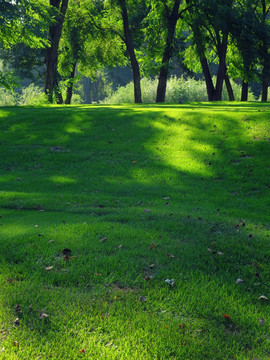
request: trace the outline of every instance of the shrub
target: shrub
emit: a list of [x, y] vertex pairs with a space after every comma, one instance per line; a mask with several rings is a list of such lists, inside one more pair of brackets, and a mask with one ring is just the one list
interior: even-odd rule
[[11, 90], [5, 89], [6, 88], [1, 88], [0, 91], [0, 106], [9, 106], [16, 105], [17, 101], [17, 97], [16, 94], [12, 93]]
[[42, 88], [38, 86], [36, 86], [32, 83], [27, 87], [22, 89], [21, 95], [19, 97], [19, 102], [18, 100], [19, 105], [37, 105], [44, 104], [48, 103], [47, 97], [44, 93]]
[[[178, 103], [180, 100], [184, 102], [195, 102], [208, 101], [208, 97], [204, 80], [196, 80], [193, 78], [189, 78], [185, 79], [184, 77], [178, 78], [174, 76], [168, 79], [166, 93], [166, 97], [165, 101], [168, 103]], [[133, 82], [129, 82], [125, 87], [120, 87], [110, 96], [104, 99], [102, 103], [134, 103], [134, 93]], [[141, 80], [142, 100], [145, 103], [153, 103], [155, 102], [158, 79], [153, 79], [144, 78]], [[241, 97], [241, 85], [231, 81], [236, 100], [240, 101]], [[228, 100], [228, 96], [226, 88], [224, 83], [223, 100]], [[249, 90], [249, 100], [254, 101], [256, 96]], [[215, 78], [213, 80], [215, 83]]]

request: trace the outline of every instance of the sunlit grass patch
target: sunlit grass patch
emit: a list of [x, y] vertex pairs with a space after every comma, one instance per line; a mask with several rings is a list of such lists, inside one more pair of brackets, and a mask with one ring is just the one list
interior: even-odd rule
[[0, 323], [0, 357], [7, 360], [44, 358], [63, 359], [231, 359], [269, 359], [269, 288], [270, 228], [269, 215], [270, 173], [269, 110], [264, 104], [242, 103], [192, 103], [181, 105], [34, 107], [0, 109], [1, 158], [0, 171]]

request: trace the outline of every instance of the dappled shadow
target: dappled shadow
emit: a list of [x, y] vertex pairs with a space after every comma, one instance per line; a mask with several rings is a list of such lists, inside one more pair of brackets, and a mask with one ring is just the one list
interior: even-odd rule
[[[180, 302], [183, 306], [195, 290], [199, 295], [210, 282], [215, 285], [210, 291], [213, 296], [220, 286], [228, 286], [230, 293], [225, 300], [224, 314], [231, 300], [237, 306], [239, 297], [255, 311], [254, 300], [263, 291], [268, 291], [267, 279], [262, 279], [261, 287], [253, 287], [256, 271], [254, 262], [264, 269], [268, 266], [268, 250], [264, 248], [266, 233], [269, 229], [268, 201], [269, 185], [266, 175], [269, 171], [269, 132], [261, 128], [258, 112], [251, 103], [233, 105], [224, 115], [219, 104], [203, 104], [130, 106], [58, 107], [44, 108], [42, 113], [39, 107], [31, 109], [31, 118], [28, 108], [6, 108], [4, 112], [9, 121], [0, 120], [1, 143], [5, 158], [1, 165], [1, 205], [3, 217], [1, 256], [5, 276], [13, 277], [6, 264], [11, 264], [18, 269], [18, 281], [30, 281], [38, 278], [42, 284], [55, 288], [62, 287], [81, 288], [86, 291], [104, 283], [135, 287], [147, 293], [144, 277], [154, 275], [150, 286], [160, 289], [169, 297], [168, 288], [164, 288], [164, 278], [175, 277], [183, 286], [185, 297]], [[204, 303], [193, 305], [196, 316], [209, 318], [214, 322], [221, 322], [212, 314], [214, 306]], [[60, 251], [71, 246], [76, 260], [65, 264]], [[234, 285], [236, 277], [245, 277], [246, 283], [241, 288]], [[233, 113], [236, 105], [238, 113], [243, 110], [241, 121]], [[51, 264], [57, 270], [50, 272], [43, 270]], [[110, 238], [106, 243], [100, 242], [100, 235]], [[152, 242], [158, 243], [152, 252], [148, 249]], [[243, 328], [248, 327], [247, 319], [242, 319]], [[33, 120], [33, 111], [37, 112], [38, 118]], [[153, 270], [149, 267], [152, 262], [156, 264]], [[101, 279], [93, 274], [103, 273]], [[224, 332], [217, 336], [221, 342]], [[227, 331], [242, 331], [234, 328]], [[188, 286], [192, 279], [193, 287]], [[196, 283], [197, 276], [201, 283]], [[39, 225], [36, 229], [34, 221]]]

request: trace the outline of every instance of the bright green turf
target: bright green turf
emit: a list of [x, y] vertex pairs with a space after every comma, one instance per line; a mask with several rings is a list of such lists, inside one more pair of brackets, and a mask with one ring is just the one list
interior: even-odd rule
[[[13, 107], [0, 109], [0, 223], [0, 359], [7, 359], [186, 359], [270, 359], [270, 320], [269, 301], [259, 296], [270, 298], [269, 286], [270, 186], [270, 108], [267, 104], [206, 103], [177, 105], [44, 107]], [[64, 248], [72, 249], [72, 258], [65, 260], [61, 253]], [[165, 279], [175, 279], [174, 287], [165, 283]], [[13, 324], [16, 318], [20, 319], [20, 325]], [[50, 316], [41, 320], [42, 312]], [[238, 277], [245, 281], [236, 284]], [[21, 312], [16, 310], [16, 305], [20, 305]]]

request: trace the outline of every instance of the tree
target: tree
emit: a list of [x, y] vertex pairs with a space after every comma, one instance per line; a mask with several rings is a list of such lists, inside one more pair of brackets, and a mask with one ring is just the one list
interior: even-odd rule
[[[30, 2], [26, 0], [8, 0], [0, 2], [0, 42], [2, 49], [11, 50], [16, 44], [23, 44], [30, 48], [44, 48], [48, 43], [45, 36], [48, 22], [48, 9], [46, 3], [42, 0], [38, 0], [35, 2]], [[12, 74], [7, 74], [0, 71], [0, 85], [5, 87], [12, 88], [15, 84]]]
[[[216, 1], [212, 0], [205, 0], [199, 1], [189, 0], [188, 3], [193, 5], [189, 11], [187, 21], [189, 24], [192, 31], [192, 35], [191, 39], [195, 50], [200, 60], [207, 87], [208, 97], [210, 101], [218, 101], [222, 99], [222, 93], [223, 83], [225, 79], [229, 95], [233, 96], [228, 76], [226, 76], [227, 70], [226, 58], [230, 36], [236, 23], [234, 4], [233, 0], [220, 0]], [[216, 76], [217, 79], [214, 87], [208, 63], [209, 58], [218, 62], [218, 66]], [[207, 52], [211, 49], [210, 53]]]
[[147, 13], [144, 0], [110, 0], [104, 3], [104, 10], [102, 14], [102, 24], [98, 25], [95, 21], [97, 27], [104, 31], [106, 31], [119, 36], [125, 46], [130, 65], [132, 70], [134, 87], [134, 99], [135, 103], [142, 103], [140, 82], [141, 78], [139, 64], [137, 58], [137, 49], [139, 44], [142, 39], [141, 34], [141, 27], [144, 19]]
[[98, 1], [94, 4], [91, 0], [82, 2], [78, 0], [74, 0], [69, 2], [69, 7], [66, 13], [65, 21], [63, 26], [62, 35], [59, 46], [59, 52], [58, 71], [62, 78], [65, 82], [67, 87], [65, 103], [70, 105], [74, 85], [76, 81], [75, 76], [76, 72], [82, 75], [88, 76], [93, 79], [100, 75], [100, 70], [109, 67], [115, 66], [116, 63], [123, 64], [126, 60], [123, 53], [123, 45], [118, 35], [104, 30], [102, 27], [102, 19], [101, 14], [103, 3]]
[[46, 56], [46, 67], [45, 88], [45, 92], [48, 96], [49, 103], [53, 103], [53, 94], [55, 94], [58, 103], [63, 103], [62, 95], [58, 87], [57, 71], [58, 55], [58, 50], [64, 21], [66, 12], [68, 7], [69, 0], [50, 0], [52, 22], [49, 28], [49, 37], [50, 45], [47, 49]]

